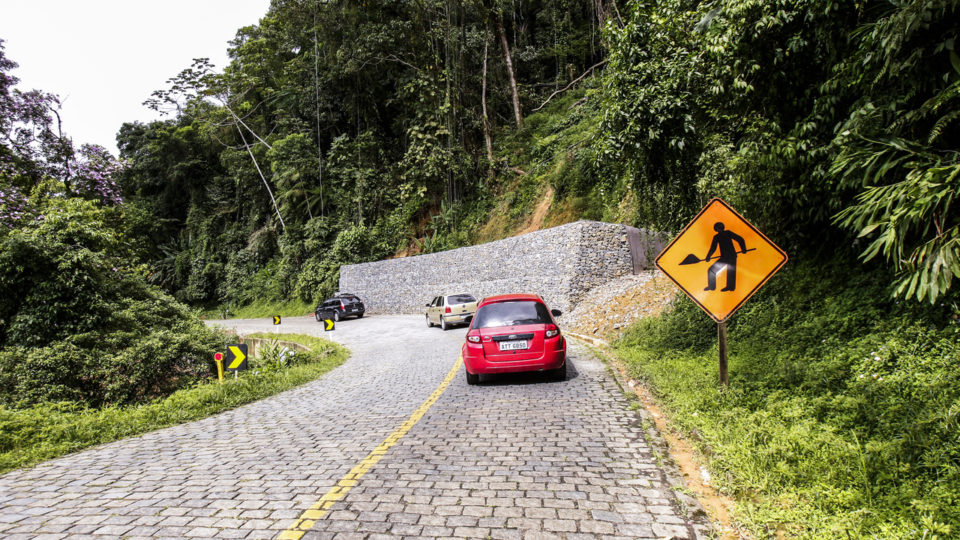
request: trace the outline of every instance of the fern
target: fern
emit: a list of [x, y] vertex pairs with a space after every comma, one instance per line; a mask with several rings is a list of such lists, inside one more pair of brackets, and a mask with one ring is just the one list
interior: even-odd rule
[[[930, 148], [900, 139], [873, 141], [861, 139], [862, 146], [847, 150], [836, 159], [832, 172], [850, 181], [864, 181], [868, 185], [857, 198], [856, 203], [837, 214], [834, 221], [844, 227], [858, 232], [860, 237], [874, 237], [860, 255], [867, 262], [881, 255], [895, 266], [899, 273], [894, 290], [894, 296], [926, 298], [932, 303], [948, 292], [954, 277], [960, 278], [960, 222], [952, 205], [960, 187], [960, 152], [937, 153]], [[874, 185], [899, 176], [899, 181], [883, 185]]]

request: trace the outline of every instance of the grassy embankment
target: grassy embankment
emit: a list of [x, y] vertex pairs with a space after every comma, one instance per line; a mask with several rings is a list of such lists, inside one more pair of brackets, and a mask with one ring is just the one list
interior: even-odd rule
[[[226, 378], [221, 385], [215, 379], [209, 379], [194, 387], [178, 391], [169, 396], [146, 404], [121, 407], [88, 408], [74, 403], [46, 403], [25, 409], [10, 409], [0, 406], [0, 473], [28, 466], [82, 449], [205, 417], [280, 393], [315, 379], [343, 363], [349, 354], [341, 346], [315, 337], [299, 334], [283, 334], [282, 339], [296, 342], [311, 348], [310, 353], [300, 352], [282, 366], [277, 365], [276, 359], [251, 359], [251, 370], [243, 373], [238, 379]], [[278, 338], [272, 334], [254, 334], [249, 337]]]
[[256, 301], [244, 306], [217, 307], [202, 311], [201, 315], [205, 319], [242, 319], [267, 318], [276, 315], [284, 317], [294, 317], [312, 314], [317, 304], [296, 299], [280, 300], [267, 300]]
[[646, 381], [678, 429], [694, 437], [711, 471], [716, 487], [736, 500], [735, 517], [739, 524], [759, 537], [782, 536], [807, 538], [941, 538], [960, 533], [960, 333], [956, 304], [947, 301], [934, 307], [888, 300], [889, 276], [865, 273], [857, 261], [835, 261], [833, 268], [792, 262], [728, 322], [730, 388], [719, 388], [717, 370], [716, 325], [682, 294], [672, 309], [660, 317], [642, 321], [632, 327], [614, 347], [634, 377]]

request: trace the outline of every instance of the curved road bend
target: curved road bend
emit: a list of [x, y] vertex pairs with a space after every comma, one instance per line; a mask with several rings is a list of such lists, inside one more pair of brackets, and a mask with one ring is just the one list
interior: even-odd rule
[[[276, 538], [300, 518], [418, 410], [444, 379], [457, 360], [465, 329], [427, 328], [421, 316], [370, 316], [338, 323], [332, 339], [352, 349], [348, 361], [320, 379], [283, 394], [206, 419], [109, 444], [0, 476], [0, 538]], [[569, 342], [571, 368], [566, 382], [547, 382], [536, 376], [507, 376], [473, 387], [466, 385], [462, 366], [442, 395], [321, 518], [316, 520], [302, 538], [458, 537], [481, 538], [693, 538], [698, 533], [678, 509], [625, 398], [600, 362], [585, 349]], [[265, 320], [220, 321], [242, 332], [277, 331], [323, 334], [313, 318], [288, 318], [277, 328]]]

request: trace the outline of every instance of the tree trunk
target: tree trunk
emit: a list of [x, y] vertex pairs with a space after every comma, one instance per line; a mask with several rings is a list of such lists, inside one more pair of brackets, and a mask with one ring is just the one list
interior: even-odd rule
[[[63, 159], [65, 172], [63, 180], [67, 193], [73, 193], [72, 188], [72, 184], [70, 164], [70, 155], [72, 152], [72, 145], [70, 145], [70, 152], [64, 151]], [[62, 120], [58, 110], [54, 109], [53, 107], [49, 107], [49, 110], [55, 115], [57, 120], [58, 134], [57, 142], [62, 151], [67, 145], [64, 144], [64, 134], [62, 128]]]
[[484, 41], [484, 51], [482, 69], [482, 85], [481, 98], [483, 125], [483, 129], [486, 146], [487, 156], [492, 172], [492, 166], [494, 159], [487, 107], [486, 97], [487, 83], [488, 37], [485, 30]]
[[[447, 126], [446, 147], [448, 160], [452, 154], [452, 142], [454, 127], [454, 119], [453, 117], [455, 108], [452, 99], [451, 76], [453, 69], [453, 65], [450, 48], [452, 39], [451, 34], [451, 18], [450, 1], [448, 0], [444, 3], [445, 28], [444, 29], [444, 66], [446, 90], [445, 101], [447, 112], [446, 118]], [[447, 199], [448, 203], [453, 204], [456, 199], [454, 180], [451, 168], [447, 167], [446, 175]]]
[[249, 144], [246, 139], [240, 126], [235, 124], [236, 129], [237, 128], [243, 142], [244, 146], [251, 158], [259, 175], [264, 183], [272, 202], [283, 231], [285, 231], [285, 224], [272, 191], [253, 153]]
[[[321, 122], [319, 104], [319, 48], [317, 34], [316, 6], [314, 7], [314, 26], [313, 30], [315, 59], [314, 57], [315, 95], [315, 110], [317, 134], [318, 166], [318, 180], [320, 199], [320, 216], [324, 215], [323, 187], [322, 170], [322, 161], [323, 159], [321, 141]], [[310, 211], [310, 202], [308, 197], [307, 202], [308, 211]], [[310, 213], [311, 220], [313, 217], [311, 211]]]
[[495, 18], [496, 23], [501, 42], [504, 52], [505, 61], [511, 88], [513, 106], [516, 124], [518, 129], [522, 128], [523, 123], [516, 80], [514, 72], [512, 59], [506, 34], [503, 25], [501, 16], [498, 14]]

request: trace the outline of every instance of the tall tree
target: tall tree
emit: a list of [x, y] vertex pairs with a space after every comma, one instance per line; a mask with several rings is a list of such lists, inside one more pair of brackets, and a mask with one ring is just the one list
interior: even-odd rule
[[518, 129], [522, 128], [523, 121], [518, 90], [511, 52], [506, 33], [503, 25], [502, 14], [498, 12], [494, 18], [497, 30], [503, 50], [505, 64], [510, 86], [514, 118]]
[[484, 27], [484, 44], [482, 68], [481, 98], [483, 131], [486, 149], [490, 169], [492, 172], [492, 164], [494, 160], [490, 123], [487, 107], [487, 81], [488, 47], [489, 43], [488, 30], [487, 26]]

